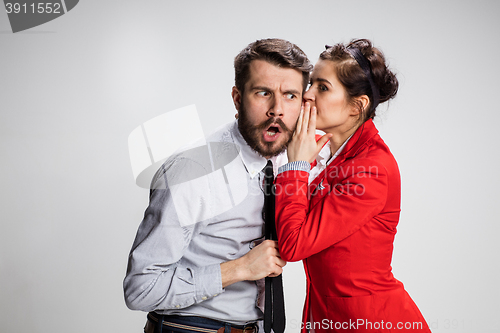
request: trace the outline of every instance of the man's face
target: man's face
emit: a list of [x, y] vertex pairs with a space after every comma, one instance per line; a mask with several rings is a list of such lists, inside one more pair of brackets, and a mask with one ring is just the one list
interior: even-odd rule
[[299, 115], [302, 103], [303, 80], [302, 73], [296, 69], [278, 67], [263, 60], [255, 60], [250, 63], [250, 74], [242, 95], [235, 86], [232, 92], [233, 100], [239, 116], [238, 127], [243, 137], [250, 146], [261, 155], [267, 158], [278, 154], [284, 150], [292, 135]]

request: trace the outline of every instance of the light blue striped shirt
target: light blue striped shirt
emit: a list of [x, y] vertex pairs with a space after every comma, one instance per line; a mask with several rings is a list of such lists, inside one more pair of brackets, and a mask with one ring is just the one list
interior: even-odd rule
[[[223, 127], [207, 138], [208, 145], [187, 149], [168, 160], [157, 174], [150, 195], [150, 202], [138, 231], [130, 254], [124, 285], [125, 300], [129, 308], [144, 311], [155, 311], [160, 314], [201, 316], [240, 325], [262, 319], [262, 307], [263, 281], [244, 281], [222, 288], [220, 263], [236, 259], [246, 254], [263, 235], [262, 211], [264, 200], [262, 187], [263, 171], [267, 161], [248, 146], [239, 132], [236, 121]], [[286, 162], [286, 153], [273, 159], [275, 168]]]

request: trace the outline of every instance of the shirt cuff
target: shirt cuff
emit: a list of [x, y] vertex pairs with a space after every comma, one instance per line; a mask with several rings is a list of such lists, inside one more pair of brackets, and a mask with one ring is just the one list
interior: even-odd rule
[[196, 295], [197, 303], [217, 296], [223, 292], [220, 267], [220, 263], [207, 266], [203, 267], [197, 267], [195, 275]]
[[309, 173], [311, 168], [311, 164], [306, 161], [294, 161], [279, 167], [278, 172], [278, 174], [283, 173], [283, 172], [292, 170], [305, 171]]

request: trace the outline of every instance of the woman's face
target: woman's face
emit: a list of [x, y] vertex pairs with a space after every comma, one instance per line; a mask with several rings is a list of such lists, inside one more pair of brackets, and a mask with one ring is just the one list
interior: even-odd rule
[[350, 129], [355, 123], [357, 113], [354, 107], [348, 103], [346, 90], [340, 82], [337, 77], [334, 61], [320, 59], [314, 67], [311, 77], [310, 87], [304, 95], [304, 100], [317, 108], [317, 117], [316, 128], [328, 133], [341, 133]]

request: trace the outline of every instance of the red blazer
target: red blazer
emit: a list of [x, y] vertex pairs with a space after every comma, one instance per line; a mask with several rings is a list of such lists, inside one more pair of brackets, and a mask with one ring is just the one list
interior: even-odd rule
[[308, 186], [308, 173], [303, 171], [287, 171], [278, 175], [276, 181], [276, 224], [281, 257], [287, 261], [303, 260], [307, 281], [307, 293], [303, 316], [303, 332], [307, 332], [308, 328], [315, 332], [431, 332], [417, 307], [405, 290], [402, 283], [394, 278], [391, 267], [393, 244], [400, 213], [400, 176], [397, 164], [389, 149], [380, 137], [372, 121], [368, 120], [354, 134], [344, 148], [343, 152]]

